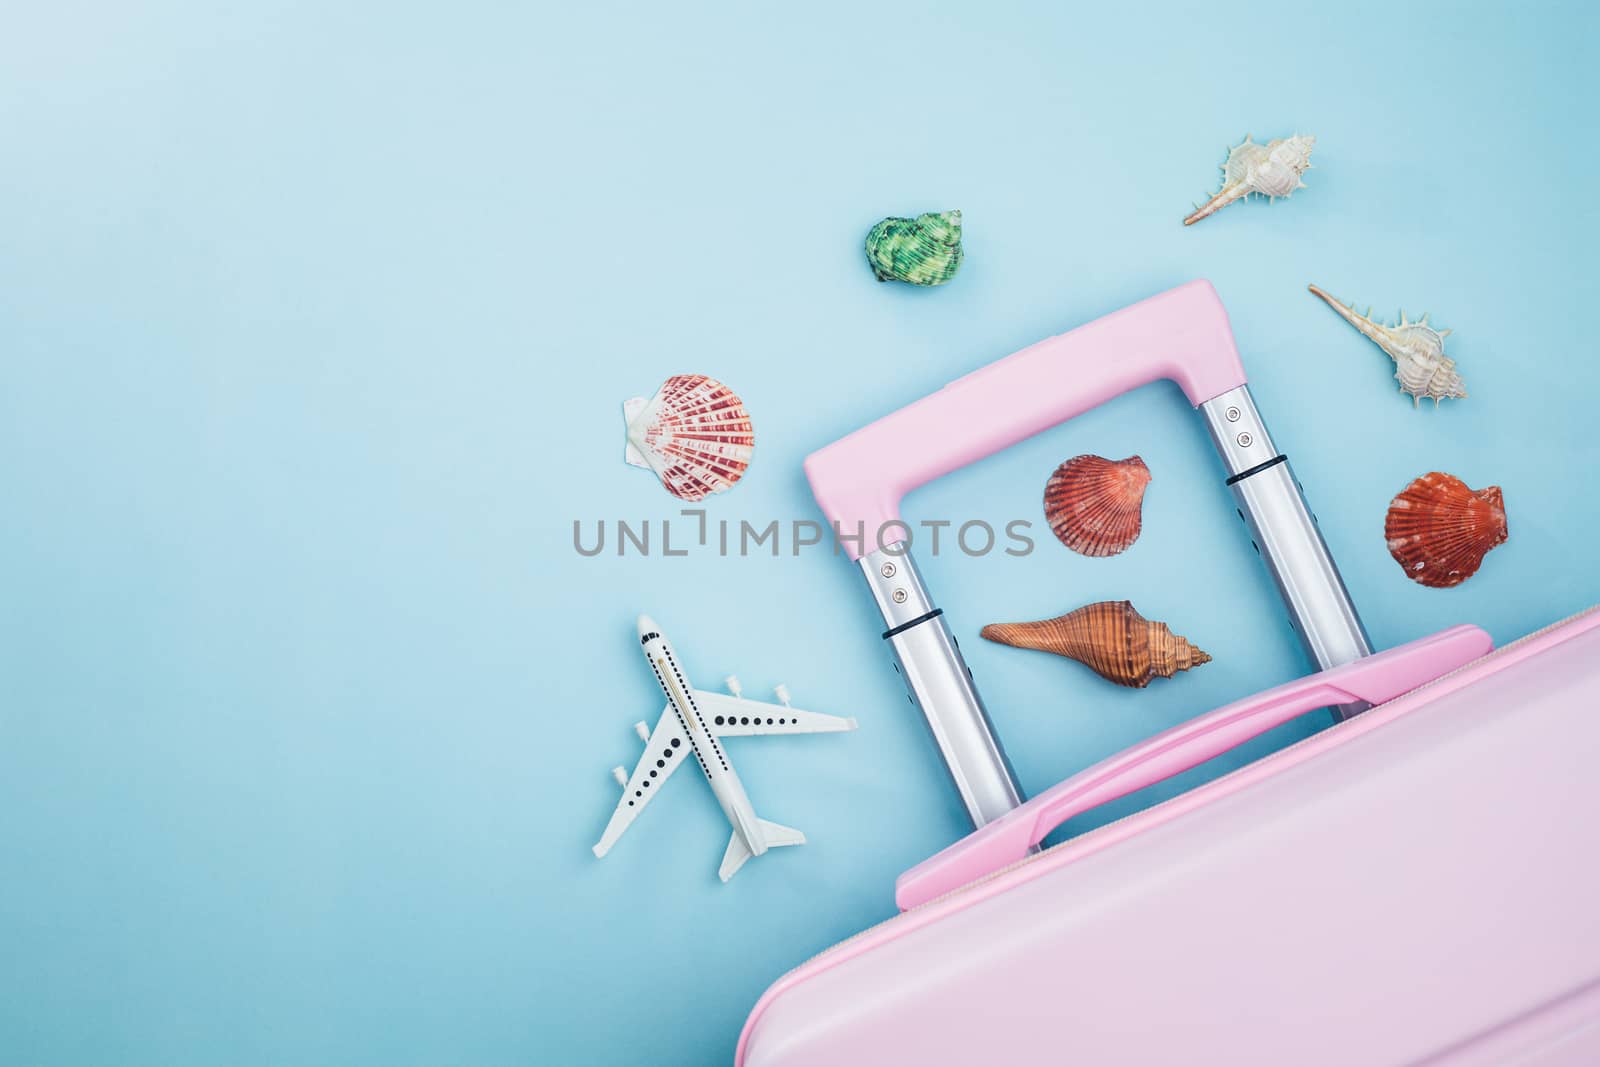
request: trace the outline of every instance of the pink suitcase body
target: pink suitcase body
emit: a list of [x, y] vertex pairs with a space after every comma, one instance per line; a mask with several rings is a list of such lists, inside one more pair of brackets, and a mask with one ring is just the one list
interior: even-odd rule
[[[753, 1009], [739, 1043], [738, 1063], [750, 1067], [917, 1063], [1600, 1064], [1600, 711], [1600, 610], [1592, 610], [1482, 657], [1483, 632], [1465, 627], [1317, 676], [1219, 710], [1086, 771], [903, 876], [898, 891], [910, 910], [819, 955], [776, 982]], [[1069, 814], [1180, 770], [1340, 692], [1366, 697], [1365, 687], [1403, 693], [1452, 657], [1466, 666], [1245, 768], [1152, 808], [1016, 862], [1028, 844]]]

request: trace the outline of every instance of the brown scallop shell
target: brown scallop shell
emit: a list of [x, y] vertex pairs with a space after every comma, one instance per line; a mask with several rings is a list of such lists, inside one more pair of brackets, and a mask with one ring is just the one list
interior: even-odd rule
[[1044, 492], [1044, 512], [1053, 532], [1069, 549], [1093, 558], [1117, 555], [1133, 544], [1140, 535], [1142, 499], [1152, 476], [1143, 460], [1137, 455], [1116, 462], [1096, 455], [1079, 455], [1062, 463], [1049, 478]]
[[1457, 586], [1476, 572], [1488, 551], [1508, 540], [1508, 528], [1501, 489], [1497, 485], [1474, 491], [1456, 477], [1442, 472], [1431, 472], [1414, 480], [1393, 499], [1386, 515], [1385, 534], [1390, 553], [1412, 580], [1429, 587], [1441, 588]]
[[1181, 636], [1172, 633], [1166, 624], [1147, 620], [1135, 610], [1130, 601], [1106, 601], [1091, 604], [1059, 617], [1035, 622], [986, 625], [979, 634], [986, 639], [1011, 646], [1046, 651], [1080, 661], [1115, 684], [1142, 689], [1155, 677], [1167, 677], [1210, 661], [1210, 656]]

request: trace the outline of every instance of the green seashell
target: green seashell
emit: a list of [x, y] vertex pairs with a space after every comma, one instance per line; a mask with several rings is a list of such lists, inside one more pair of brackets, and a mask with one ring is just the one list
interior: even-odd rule
[[940, 213], [925, 213], [913, 219], [891, 217], [878, 222], [868, 233], [865, 244], [867, 257], [878, 281], [897, 280], [916, 285], [931, 286], [944, 284], [954, 276], [962, 261], [961, 234], [961, 212], [957, 210]]

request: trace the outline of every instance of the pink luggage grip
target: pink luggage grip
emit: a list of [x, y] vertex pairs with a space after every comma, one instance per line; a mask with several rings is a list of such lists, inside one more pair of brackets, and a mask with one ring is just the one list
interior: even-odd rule
[[1109, 758], [1060, 783], [901, 875], [896, 884], [896, 902], [903, 911], [913, 908], [1021, 860], [1051, 832], [1073, 816], [1194, 767], [1297, 716], [1325, 706], [1363, 700], [1375, 705], [1392, 699], [1484, 655], [1492, 649], [1492, 638], [1476, 626], [1460, 625], [1340, 667], [1313, 674], [1196, 717]]
[[[1198, 279], [1041, 342], [982, 368], [808, 456], [804, 467], [822, 512], [852, 539], [844, 547], [852, 561], [881, 530], [900, 519], [900, 502], [905, 493], [1159, 378], [1173, 379], [1194, 406], [1247, 383], [1225, 311], [1210, 282]], [[858, 522], [866, 537], [854, 540]]]

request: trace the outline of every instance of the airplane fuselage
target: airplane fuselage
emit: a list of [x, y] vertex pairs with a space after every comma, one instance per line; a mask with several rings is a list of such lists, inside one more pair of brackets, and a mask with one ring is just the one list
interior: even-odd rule
[[758, 818], [739, 778], [720, 743], [708, 727], [694, 699], [694, 690], [669, 641], [653, 626], [641, 628], [641, 647], [667, 699], [670, 708], [676, 716], [724, 814], [753, 857], [767, 852], [768, 845]]

